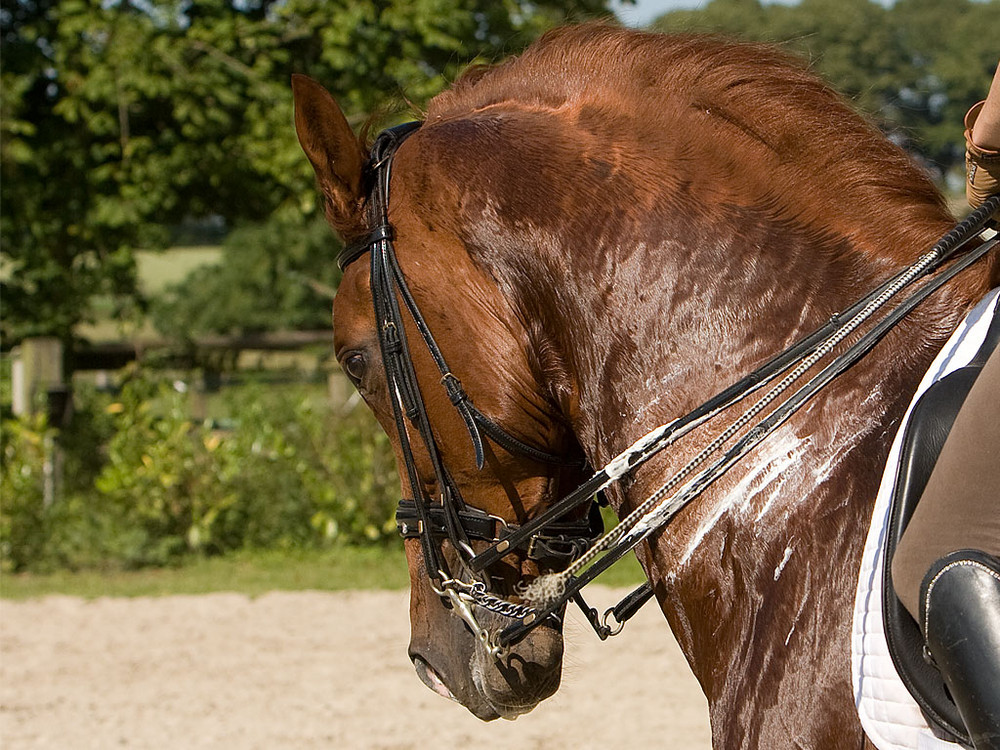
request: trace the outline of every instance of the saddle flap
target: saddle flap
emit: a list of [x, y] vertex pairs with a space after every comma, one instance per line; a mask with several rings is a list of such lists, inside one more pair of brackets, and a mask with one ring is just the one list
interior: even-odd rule
[[[890, 560], [918, 503], [949, 432], [983, 365], [1000, 337], [1000, 315], [995, 314], [982, 347], [969, 365], [954, 371], [927, 389], [915, 405], [905, 429], [886, 536], [884, 559]], [[919, 626], [896, 596], [892, 585], [890, 566], [886, 565], [883, 570], [882, 605], [889, 653], [901, 679], [932, 726], [936, 727], [947, 739], [971, 747], [971, 743], [957, 708], [952, 701], [938, 670], [924, 659], [924, 640]]]

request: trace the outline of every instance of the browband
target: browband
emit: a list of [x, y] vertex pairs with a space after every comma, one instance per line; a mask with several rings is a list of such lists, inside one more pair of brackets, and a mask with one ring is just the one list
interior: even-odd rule
[[[376, 175], [378, 170], [387, 159], [391, 158], [402, 143], [422, 125], [421, 121], [411, 121], [387, 129], [380, 134], [363, 169], [363, 181], [370, 186]], [[386, 240], [390, 241], [395, 238], [391, 225], [377, 220], [370, 223], [375, 228], [361, 239], [345, 245], [338, 254], [337, 263], [342, 272], [351, 263], [369, 251], [373, 244]], [[365, 194], [371, 196], [371, 190], [366, 187]], [[369, 199], [369, 213], [374, 208]]]

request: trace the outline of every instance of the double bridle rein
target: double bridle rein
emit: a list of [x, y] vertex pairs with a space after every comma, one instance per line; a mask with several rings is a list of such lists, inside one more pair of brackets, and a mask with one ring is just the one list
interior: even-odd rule
[[[865, 323], [902, 289], [937, 270], [980, 232], [1000, 206], [1000, 196], [994, 196], [942, 238], [930, 251], [812, 333], [688, 414], [645, 434], [574, 490], [533, 519], [517, 527], [465, 503], [443, 460], [422, 398], [403, 325], [401, 299], [440, 373], [440, 383], [468, 429], [479, 470], [484, 467], [484, 436], [510, 452], [540, 463], [584, 467], [583, 458], [558, 456], [519, 440], [477, 409], [446, 362], [413, 297], [396, 258], [388, 209], [392, 161], [397, 148], [422, 125], [415, 121], [383, 131], [375, 141], [367, 164], [369, 236], [344, 248], [337, 260], [342, 269], [369, 252], [372, 294], [379, 342], [395, 424], [412, 497], [399, 502], [395, 520], [403, 538], [419, 538], [428, 577], [435, 592], [465, 621], [486, 651], [496, 658], [544, 621], [560, 619], [567, 601], [575, 600], [602, 639], [614, 634], [653, 594], [646, 582], [601, 616], [583, 600], [580, 589], [676, 516], [678, 512], [781, 425], [823, 387], [865, 355], [915, 306], [997, 245], [997, 236], [980, 243], [905, 298], [782, 402], [778, 398]], [[777, 380], [745, 413], [605, 536], [595, 501], [597, 494], [712, 417]], [[514, 602], [492, 594], [485, 570], [516, 550], [558, 572], [540, 577], [524, 593], [524, 602]], [[407, 426], [412, 426], [429, 455], [439, 495], [436, 503], [427, 497], [418, 473]], [[476, 606], [513, 620], [500, 633], [491, 633], [477, 622]], [[451, 571], [439, 545], [446, 538], [473, 579], [467, 582]], [[476, 554], [470, 541], [484, 541], [490, 546]], [[587, 503], [590, 509], [580, 520], [570, 520]], [[774, 409], [753, 425], [753, 420], [774, 403]]]

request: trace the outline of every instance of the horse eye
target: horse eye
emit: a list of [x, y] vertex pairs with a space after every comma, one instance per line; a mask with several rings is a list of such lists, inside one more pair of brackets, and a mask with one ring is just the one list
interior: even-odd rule
[[362, 380], [366, 371], [366, 364], [365, 356], [361, 353], [351, 353], [342, 361], [342, 367], [349, 378], [356, 386], [360, 386]]

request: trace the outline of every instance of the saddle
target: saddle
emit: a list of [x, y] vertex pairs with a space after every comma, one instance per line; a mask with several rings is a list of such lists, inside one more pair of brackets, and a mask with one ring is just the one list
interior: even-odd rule
[[[923, 492], [942, 447], [960, 409], [983, 366], [1000, 341], [1000, 306], [994, 314], [983, 344], [969, 364], [949, 374], [927, 389], [915, 405], [905, 429], [885, 541], [884, 559], [890, 561]], [[924, 656], [924, 640], [919, 626], [896, 596], [891, 579], [889, 564], [883, 568], [882, 605], [888, 651], [901, 680], [918, 705], [930, 725], [945, 739], [968, 747], [972, 746], [959, 714], [938, 671]]]

